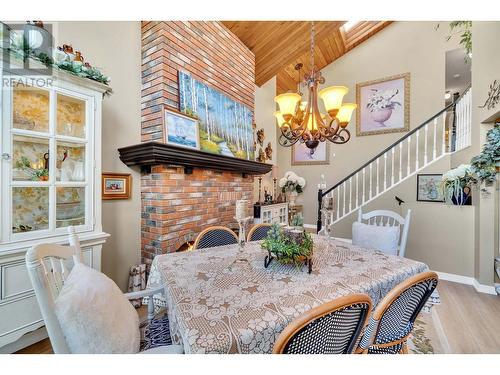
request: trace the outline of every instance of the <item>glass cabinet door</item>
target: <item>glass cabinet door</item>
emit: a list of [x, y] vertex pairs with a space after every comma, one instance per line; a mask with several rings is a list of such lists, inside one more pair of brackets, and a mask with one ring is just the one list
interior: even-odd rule
[[10, 90], [10, 105], [4, 104], [3, 110], [9, 110], [11, 114], [11, 127], [2, 133], [10, 137], [10, 144], [4, 142], [4, 149], [9, 150], [10, 160], [9, 183], [11, 220], [10, 231], [11, 236], [35, 236], [42, 231], [51, 232], [63, 231], [66, 226], [91, 226], [90, 188], [92, 187], [91, 160], [88, 143], [89, 123], [89, 98], [81, 95], [60, 92], [55, 89], [34, 88], [26, 85], [18, 85]]

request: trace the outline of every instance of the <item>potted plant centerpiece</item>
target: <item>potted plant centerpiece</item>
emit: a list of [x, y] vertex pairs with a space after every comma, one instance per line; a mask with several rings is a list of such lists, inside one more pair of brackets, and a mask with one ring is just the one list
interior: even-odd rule
[[311, 235], [302, 230], [285, 230], [279, 225], [275, 223], [269, 230], [267, 235], [262, 243], [261, 247], [269, 252], [265, 259], [264, 265], [267, 268], [273, 259], [274, 259], [283, 264], [292, 264], [298, 266], [304, 264], [308, 266], [308, 272], [311, 273], [312, 269], [313, 239]]
[[287, 194], [288, 200], [291, 206], [295, 205], [296, 197], [303, 192], [303, 188], [305, 187], [306, 183], [305, 179], [299, 176], [292, 171], [288, 171], [283, 178], [281, 178], [279, 182], [279, 186], [283, 193]]

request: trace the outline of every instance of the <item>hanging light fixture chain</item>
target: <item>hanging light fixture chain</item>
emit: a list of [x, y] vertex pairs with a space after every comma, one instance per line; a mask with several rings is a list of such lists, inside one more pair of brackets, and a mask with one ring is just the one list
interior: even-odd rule
[[311, 21], [311, 41], [310, 56], [311, 70], [314, 70], [314, 57], [315, 43], [314, 36], [315, 30], [314, 21]]

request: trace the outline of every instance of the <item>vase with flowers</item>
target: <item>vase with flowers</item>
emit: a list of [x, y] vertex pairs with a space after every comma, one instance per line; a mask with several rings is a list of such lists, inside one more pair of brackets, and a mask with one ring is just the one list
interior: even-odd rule
[[438, 187], [444, 197], [446, 204], [463, 205], [470, 204], [471, 190], [472, 186], [476, 183], [476, 177], [470, 164], [463, 164], [443, 174], [442, 180]]
[[286, 172], [284, 177], [279, 180], [279, 186], [282, 192], [286, 194], [288, 198], [290, 205], [295, 205], [296, 199], [299, 194], [303, 193], [303, 190], [306, 184], [305, 178], [299, 176], [291, 171]]

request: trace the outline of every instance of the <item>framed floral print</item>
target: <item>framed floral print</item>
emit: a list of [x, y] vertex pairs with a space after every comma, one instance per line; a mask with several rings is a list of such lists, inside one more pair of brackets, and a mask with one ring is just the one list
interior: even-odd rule
[[320, 142], [315, 149], [310, 149], [303, 143], [298, 142], [294, 144], [291, 148], [291, 165], [322, 165], [329, 164], [329, 140], [324, 142]]
[[356, 135], [358, 136], [382, 134], [396, 132], [404, 132], [409, 130], [410, 112], [410, 73], [398, 75], [372, 81], [356, 84], [356, 99], [357, 103], [356, 116]]
[[104, 200], [125, 199], [129, 199], [131, 194], [131, 174], [113, 173], [102, 173], [102, 199]]
[[438, 186], [442, 179], [443, 174], [417, 174], [417, 201], [424, 202], [444, 202], [444, 196], [439, 192]]

